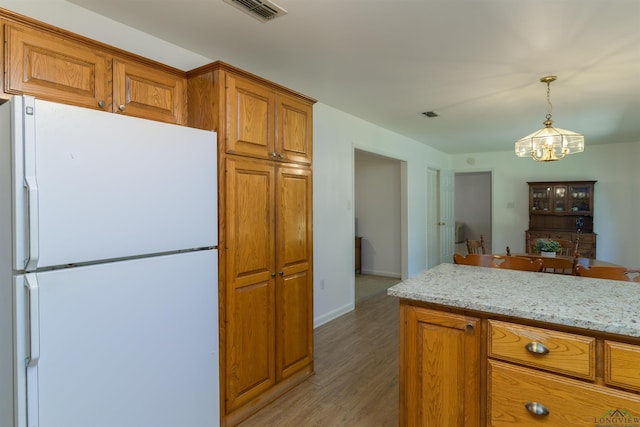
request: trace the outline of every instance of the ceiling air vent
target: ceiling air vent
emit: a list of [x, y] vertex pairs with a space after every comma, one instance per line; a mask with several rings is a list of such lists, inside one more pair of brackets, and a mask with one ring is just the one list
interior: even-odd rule
[[262, 22], [266, 22], [273, 19], [287, 14], [287, 11], [272, 2], [265, 0], [222, 0], [225, 2], [237, 8]]

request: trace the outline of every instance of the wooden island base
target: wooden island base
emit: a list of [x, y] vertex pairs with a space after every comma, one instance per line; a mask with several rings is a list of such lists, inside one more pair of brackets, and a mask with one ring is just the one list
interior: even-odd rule
[[[516, 278], [537, 279], [544, 273], [512, 272], [506, 275], [489, 268], [447, 265], [421, 277], [400, 283], [389, 290], [389, 294], [400, 297], [400, 426], [477, 427], [549, 426], [566, 427], [585, 427], [617, 425], [640, 426], [640, 337], [632, 319], [620, 323], [593, 329], [570, 325], [576, 301], [554, 300], [545, 311], [514, 298], [520, 284]], [[633, 306], [640, 293], [624, 282], [570, 277], [575, 283], [576, 299], [590, 289], [601, 294], [605, 300], [618, 292], [627, 293], [627, 302]], [[441, 274], [452, 269], [465, 274], [452, 276], [454, 282], [470, 272], [479, 271], [474, 287], [485, 287], [479, 294], [469, 296], [472, 283], [454, 285], [450, 295], [442, 288], [448, 284]], [[512, 287], [501, 301], [490, 302], [497, 288], [482, 281], [487, 279], [504, 280]], [[580, 316], [598, 316], [599, 302], [582, 308]], [[479, 310], [474, 306], [495, 304], [495, 310]], [[615, 316], [620, 307], [615, 305], [606, 316]], [[542, 320], [546, 315], [559, 320], [553, 322]], [[579, 326], [584, 319], [577, 317], [575, 323]], [[505, 308], [513, 297], [513, 308]], [[505, 313], [511, 309], [522, 316]]]

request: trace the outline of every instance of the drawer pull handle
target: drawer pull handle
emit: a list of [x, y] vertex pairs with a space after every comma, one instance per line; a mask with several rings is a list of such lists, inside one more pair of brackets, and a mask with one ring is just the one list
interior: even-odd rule
[[525, 405], [526, 409], [531, 413], [535, 415], [541, 416], [545, 416], [549, 415], [549, 411], [544, 405], [537, 402], [527, 402]]
[[541, 355], [547, 354], [551, 351], [544, 344], [537, 342], [530, 342], [525, 345], [526, 350], [530, 352], [531, 353]]

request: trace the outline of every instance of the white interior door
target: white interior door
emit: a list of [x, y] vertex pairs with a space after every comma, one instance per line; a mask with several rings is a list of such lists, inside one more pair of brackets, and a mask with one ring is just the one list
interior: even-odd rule
[[453, 172], [433, 169], [429, 168], [427, 175], [427, 228], [428, 232], [427, 241], [428, 260], [427, 264], [428, 268], [434, 267], [442, 262], [451, 262], [453, 258], [453, 254], [455, 250], [455, 237], [454, 194], [455, 183]]
[[[178, 426], [207, 427], [218, 425], [219, 417], [217, 266], [217, 250], [208, 250], [72, 268], [41, 273], [30, 273], [37, 278], [31, 285], [31, 301], [37, 303], [17, 316], [19, 323], [29, 315], [32, 323], [17, 329], [29, 331], [24, 338], [27, 357], [29, 341], [39, 343], [39, 359], [26, 368], [26, 375], [31, 387], [27, 390], [28, 426], [55, 427], [174, 427]], [[16, 293], [27, 300], [24, 283], [17, 283]]]
[[442, 262], [452, 262], [455, 249], [455, 211], [454, 213], [455, 201], [454, 195], [455, 187], [455, 176], [453, 172], [449, 170], [441, 170], [439, 182], [440, 214], [440, 258]]
[[440, 250], [440, 196], [439, 171], [434, 169], [429, 168], [427, 172], [427, 192], [426, 196], [427, 204], [427, 254], [428, 258], [427, 267], [431, 268], [441, 263], [440, 258], [441, 255]]

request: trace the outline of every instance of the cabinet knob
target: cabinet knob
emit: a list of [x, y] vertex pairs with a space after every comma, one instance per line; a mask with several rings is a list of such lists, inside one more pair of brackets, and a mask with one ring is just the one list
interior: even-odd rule
[[118, 108], [119, 108], [120, 111], [124, 111], [126, 107], [124, 104], [120, 104]]
[[471, 333], [475, 332], [474, 331], [474, 325], [470, 323], [469, 323], [465, 325], [465, 328], [466, 332]]
[[541, 355], [547, 354], [551, 351], [544, 344], [537, 342], [530, 342], [525, 345], [526, 350], [530, 352], [531, 353]]
[[273, 271], [271, 274], [271, 277], [275, 277], [276, 275], [275, 271], [274, 273]]
[[525, 405], [526, 409], [531, 413], [535, 415], [542, 416], [546, 416], [550, 413], [548, 409], [543, 404], [536, 402], [527, 402]]
[[275, 152], [271, 152], [270, 155], [270, 157], [275, 158], [276, 158], [277, 154]]
[[281, 159], [284, 159], [284, 155], [285, 154], [281, 153], [277, 156]]
[[99, 100], [101, 101], [98, 101], [98, 105], [100, 108], [104, 108], [106, 104], [107, 103], [103, 100]]
[[283, 276], [284, 272], [282, 271], [281, 270], [278, 274], [281, 276]]

